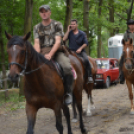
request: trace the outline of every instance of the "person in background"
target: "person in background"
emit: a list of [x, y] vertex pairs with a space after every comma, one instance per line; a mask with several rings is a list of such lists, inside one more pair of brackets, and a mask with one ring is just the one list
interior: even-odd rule
[[[134, 20], [131, 19], [127, 21], [128, 29], [127, 31], [126, 29], [126, 33], [125, 31], [123, 39], [126, 41], [127, 41], [132, 38], [133, 40], [133, 46], [134, 44]], [[119, 74], [120, 84], [124, 84], [125, 80], [124, 75], [122, 70], [124, 58], [123, 53], [120, 59], [119, 68], [120, 73]]]
[[91, 66], [89, 62], [89, 60], [87, 55], [84, 49], [85, 48], [87, 47], [88, 43], [86, 35], [84, 32], [78, 29], [78, 24], [76, 19], [73, 19], [72, 21], [71, 19], [71, 23], [68, 27], [67, 31], [64, 36], [63, 39], [63, 41], [69, 40], [69, 49], [75, 52], [76, 52], [77, 55], [83, 58], [86, 64], [86, 69], [88, 73], [88, 83], [93, 83], [92, 73]]

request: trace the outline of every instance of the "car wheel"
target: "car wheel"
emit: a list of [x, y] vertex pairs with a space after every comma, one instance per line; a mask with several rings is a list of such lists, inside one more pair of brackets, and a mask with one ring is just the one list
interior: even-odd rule
[[110, 84], [110, 78], [108, 77], [107, 77], [105, 85], [104, 83], [105, 88], [109, 88]]

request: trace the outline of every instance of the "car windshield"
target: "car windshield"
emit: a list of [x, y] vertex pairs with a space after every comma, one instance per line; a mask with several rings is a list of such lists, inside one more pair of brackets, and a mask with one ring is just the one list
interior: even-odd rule
[[109, 61], [107, 60], [96, 60], [98, 70], [99, 69], [109, 69]]

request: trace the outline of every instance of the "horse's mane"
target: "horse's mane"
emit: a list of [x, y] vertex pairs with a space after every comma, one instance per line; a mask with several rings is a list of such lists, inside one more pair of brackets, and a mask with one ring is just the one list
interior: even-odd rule
[[[30, 59], [31, 57], [31, 62], [36, 62], [36, 64], [45, 63], [49, 65], [52, 65], [53, 66], [51, 61], [47, 60], [43, 55], [39, 53], [33, 48], [32, 44], [28, 41], [25, 41], [21, 38], [23, 37], [17, 36], [13, 36], [9, 41], [7, 45], [8, 49], [9, 48], [14, 45], [19, 45], [20, 47], [24, 47], [25, 44], [27, 49], [30, 53], [31, 55]], [[28, 56], [29, 58], [29, 53]]]

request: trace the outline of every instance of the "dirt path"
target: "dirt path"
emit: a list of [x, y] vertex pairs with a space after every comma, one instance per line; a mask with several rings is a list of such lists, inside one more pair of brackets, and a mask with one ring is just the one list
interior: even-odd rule
[[[96, 109], [92, 110], [93, 116], [88, 117], [84, 115], [84, 122], [85, 126], [88, 131], [88, 134], [133, 134], [134, 132], [134, 115], [129, 115], [130, 109], [130, 102], [128, 98], [128, 91], [125, 85], [121, 85], [119, 84], [115, 86], [114, 85], [112, 86], [108, 89], [99, 89], [93, 90], [93, 97]], [[25, 134], [26, 132], [27, 123], [26, 118], [25, 111], [24, 109], [20, 109], [15, 111], [0, 115], [0, 134]], [[52, 110], [46, 109], [40, 109], [38, 112], [37, 119], [35, 127], [35, 134], [58, 134], [58, 133], [55, 127], [55, 118]], [[72, 126], [73, 134], [81, 134], [80, 131], [79, 126], [79, 122], [75, 123], [72, 123]], [[84, 91], [83, 93], [83, 109], [87, 108], [87, 97]], [[67, 129], [66, 124], [64, 116], [63, 118], [64, 134], [67, 134]], [[71, 116], [72, 115], [72, 111], [70, 107]]]

